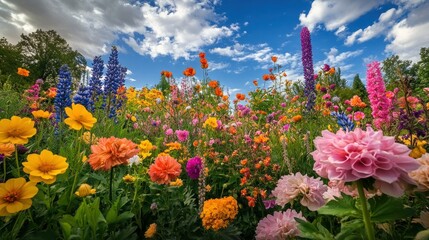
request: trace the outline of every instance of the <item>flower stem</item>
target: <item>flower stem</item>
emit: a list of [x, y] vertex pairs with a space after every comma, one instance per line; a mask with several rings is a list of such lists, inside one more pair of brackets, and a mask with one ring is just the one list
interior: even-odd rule
[[109, 197], [111, 203], [112, 201], [112, 197], [113, 199], [112, 195], [113, 181], [113, 166], [110, 171], [110, 188]]
[[18, 155], [18, 149], [16, 145], [15, 147], [15, 157], [16, 165], [17, 169], [18, 177], [20, 177], [20, 169]]
[[367, 202], [365, 195], [363, 186], [361, 181], [357, 181], [357, 187], [361, 203], [363, 219], [367, 236], [368, 239], [371, 240], [375, 240], [375, 235], [373, 225], [372, 225], [368, 209]]

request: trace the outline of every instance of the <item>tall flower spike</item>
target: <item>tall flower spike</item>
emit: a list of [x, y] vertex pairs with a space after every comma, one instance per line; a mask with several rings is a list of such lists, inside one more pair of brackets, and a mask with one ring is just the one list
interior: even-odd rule
[[375, 61], [368, 64], [367, 73], [367, 87], [368, 97], [370, 101], [372, 110], [372, 115], [374, 119], [374, 126], [379, 129], [380, 129], [383, 124], [390, 124], [390, 116], [389, 112], [391, 107], [391, 103], [386, 95], [386, 91], [379, 65], [379, 62]]
[[89, 109], [90, 105], [91, 97], [90, 88], [86, 86], [81, 86], [76, 94], [73, 98], [73, 102], [76, 104], [80, 104], [84, 106], [87, 109]]
[[92, 68], [92, 76], [89, 82], [89, 88], [91, 96], [91, 99], [89, 103], [89, 109], [90, 111], [94, 111], [94, 105], [100, 98], [103, 92], [102, 87], [101, 76], [102, 78], [104, 67], [104, 62], [101, 58], [100, 56], [96, 56], [93, 61]]
[[71, 75], [69, 71], [69, 67], [66, 65], [64, 65], [60, 68], [59, 73], [59, 82], [57, 86], [57, 93], [54, 102], [55, 109], [56, 115], [56, 121], [57, 123], [63, 121], [63, 120], [65, 116], [65, 108], [71, 106], [72, 102], [71, 100], [71, 96], [72, 90], [71, 91], [72, 82]]
[[307, 27], [304, 27], [301, 32], [301, 38], [302, 56], [303, 72], [304, 70], [305, 88], [304, 93], [307, 100], [306, 107], [307, 111], [312, 111], [314, 106], [316, 97], [315, 88], [314, 71], [313, 67], [312, 50], [311, 42], [310, 33]]
[[120, 85], [121, 71], [121, 66], [119, 65], [117, 48], [113, 45], [112, 49], [107, 66], [106, 77], [104, 83], [104, 88], [103, 105], [106, 109], [106, 112], [109, 113], [109, 117], [116, 117], [116, 111], [112, 111], [112, 108], [115, 108], [116, 98], [116, 94], [118, 89]]

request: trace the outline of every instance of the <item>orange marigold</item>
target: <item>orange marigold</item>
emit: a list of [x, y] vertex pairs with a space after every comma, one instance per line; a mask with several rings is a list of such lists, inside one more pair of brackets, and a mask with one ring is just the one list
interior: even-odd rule
[[117, 165], [128, 165], [128, 159], [139, 153], [138, 145], [129, 140], [125, 138], [120, 139], [113, 137], [109, 138], [100, 138], [97, 145], [92, 145], [91, 148], [92, 153], [89, 157], [88, 161], [91, 166], [93, 170], [103, 170], [108, 171], [113, 167]]
[[194, 76], [196, 73], [195, 69], [191, 67], [190, 67], [186, 69], [185, 69], [183, 73], [185, 76], [190, 77]]
[[168, 184], [172, 181], [173, 181], [180, 175], [181, 171], [182, 171], [181, 166], [177, 161], [177, 160], [172, 157], [168, 155], [162, 155], [164, 156], [159, 156], [156, 158], [154, 163], [150, 166], [149, 171], [149, 175], [152, 181], [157, 183], [160, 184]]
[[299, 122], [302, 118], [302, 116], [300, 115], [296, 115], [292, 117], [292, 121], [295, 122]]

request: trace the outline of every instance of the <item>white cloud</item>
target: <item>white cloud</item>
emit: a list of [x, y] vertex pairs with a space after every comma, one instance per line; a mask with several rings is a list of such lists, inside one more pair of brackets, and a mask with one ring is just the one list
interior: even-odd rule
[[387, 38], [390, 42], [386, 47], [385, 51], [389, 53], [397, 54], [403, 59], [418, 61], [419, 59], [419, 52], [421, 47], [429, 47], [429, 39], [427, 36], [427, 32], [429, 28], [429, 14], [427, 14], [429, 11], [429, 2], [426, 3], [410, 11], [410, 12], [406, 19], [404, 19], [394, 25], [388, 33]]
[[164, 55], [171, 56], [175, 59], [182, 57], [188, 59], [191, 53], [198, 52], [201, 48], [215, 43], [225, 37], [231, 37], [240, 29], [238, 23], [227, 26], [220, 24], [226, 18], [215, 13], [214, 7], [219, 1], [201, 0], [158, 0], [142, 3], [135, 1], [131, 3], [125, 0], [79, 0], [71, 1], [53, 0], [49, 1], [39, 0], [28, 1], [24, 0], [0, 0], [0, 27], [3, 36], [13, 43], [18, 42], [21, 33], [27, 34], [37, 29], [49, 30], [54, 28], [73, 47], [89, 58], [107, 53], [110, 45], [120, 38], [124, 39], [136, 52], [153, 57]]
[[243, 55], [243, 51], [245, 47], [245, 46], [238, 43], [236, 43], [232, 46], [229, 46], [221, 48], [222, 47], [217, 47], [213, 49], [210, 50], [210, 53], [214, 53], [218, 54], [222, 56], [233, 57]]
[[126, 78], [126, 80], [128, 80], [132, 82], [136, 82], [137, 80], [133, 78]]
[[337, 35], [338, 36], [346, 30], [346, 26], [344, 25], [343, 25], [339, 27], [335, 33], [335, 35]]
[[357, 41], [360, 43], [367, 41], [375, 37], [379, 36], [390, 28], [394, 24], [398, 17], [402, 14], [403, 10], [401, 8], [395, 9], [397, 8], [392, 8], [380, 14], [378, 21], [369, 26], [364, 29], [359, 29], [357, 30], [349, 36], [347, 38], [345, 42], [346, 45], [352, 45]]
[[384, 1], [364, 0], [357, 1], [355, 0], [314, 0], [312, 3], [311, 8], [308, 14], [303, 13], [299, 15], [300, 24], [303, 26], [307, 26], [311, 32], [317, 25], [324, 25], [327, 30], [332, 31], [342, 27], [351, 22], [355, 20], [377, 6]]
[[126, 75], [132, 75], [133, 73], [129, 68], [128, 70], [127, 68]]
[[342, 66], [346, 66], [345, 61], [350, 58], [358, 56], [363, 52], [363, 50], [349, 51], [339, 53], [338, 49], [334, 48], [331, 48], [329, 52], [325, 52], [325, 54], [327, 57], [322, 64], [325, 63], [326, 63], [335, 67]]
[[224, 63], [220, 62], [221, 63], [213, 62], [209, 62], [209, 66], [208, 70], [211, 71], [219, 70], [227, 68], [229, 65], [228, 63]]

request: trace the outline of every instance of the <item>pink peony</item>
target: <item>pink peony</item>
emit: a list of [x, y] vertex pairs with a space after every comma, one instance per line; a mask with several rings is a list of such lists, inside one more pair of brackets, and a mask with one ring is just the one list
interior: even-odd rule
[[299, 218], [305, 220], [306, 220], [302, 215], [302, 213], [298, 213], [294, 210], [289, 209], [284, 212], [279, 212], [277, 211], [272, 214], [274, 215], [268, 215], [264, 218], [260, 220], [256, 228], [256, 240], [277, 240], [290, 239], [296, 237], [301, 233], [297, 227], [298, 223], [296, 222], [295, 218]]
[[295, 200], [297, 198], [302, 197], [300, 201], [301, 205], [308, 207], [312, 211], [316, 210], [325, 204], [325, 201], [323, 197], [323, 193], [327, 191], [327, 186], [323, 184], [320, 178], [314, 179], [316, 178], [309, 177], [298, 172], [298, 173], [290, 175], [283, 176], [278, 182], [276, 187], [272, 193], [275, 198], [276, 196], [276, 204], [284, 207], [284, 205]]
[[168, 137], [169, 136], [173, 134], [173, 130], [170, 128], [166, 130], [165, 133]]
[[176, 130], [175, 133], [177, 137], [180, 142], [184, 142], [188, 139], [189, 133], [189, 131], [185, 130]]
[[314, 141], [316, 150], [311, 153], [315, 161], [313, 169], [322, 177], [332, 180], [338, 180], [346, 182], [350, 182], [366, 178], [371, 178], [375, 179], [374, 186], [386, 194], [397, 197], [402, 195], [406, 184], [414, 184], [414, 181], [408, 176], [408, 172], [415, 170], [419, 167], [418, 161], [408, 156], [410, 151], [406, 145], [396, 143], [394, 137], [383, 136], [382, 131], [375, 131], [368, 126], [367, 131], [357, 128], [353, 131], [344, 132], [342, 129], [334, 133], [327, 130], [322, 131], [322, 137], [317, 137]]

